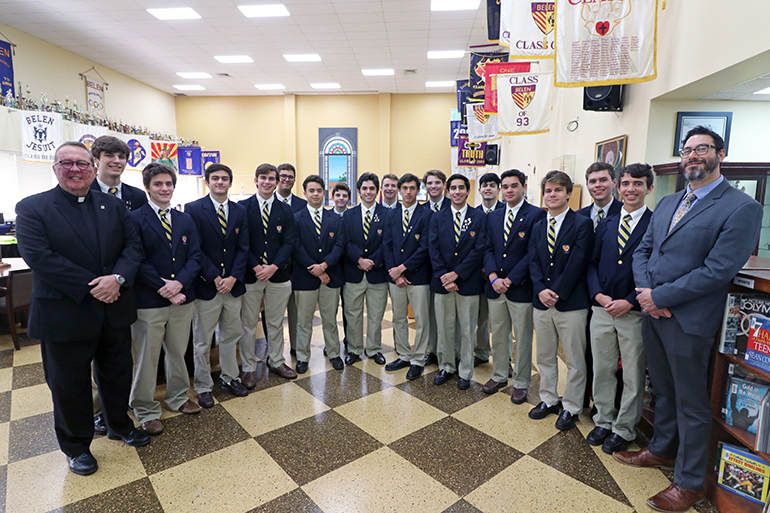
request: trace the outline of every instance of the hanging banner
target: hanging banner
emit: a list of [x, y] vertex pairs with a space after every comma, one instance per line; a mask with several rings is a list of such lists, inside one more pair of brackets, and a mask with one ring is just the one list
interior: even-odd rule
[[111, 135], [115, 134], [105, 127], [75, 123], [71, 124], [73, 131], [73, 139], [84, 144], [90, 150], [95, 140], [99, 137], [105, 135]]
[[499, 42], [500, 46], [510, 46], [511, 36], [512, 8], [512, 3], [516, 0], [500, 0], [500, 19]]
[[88, 112], [92, 115], [103, 120], [106, 116], [105, 103], [105, 83], [101, 81], [88, 77], [85, 77], [86, 87], [86, 95], [88, 107]]
[[486, 146], [486, 142], [473, 142], [469, 141], [467, 132], [461, 130], [459, 137], [458, 158], [457, 163], [458, 167], [486, 167], [484, 155]]
[[178, 149], [179, 175], [202, 176], [202, 151], [200, 147], [184, 147], [180, 146]]
[[500, 26], [501, 4], [501, 0], [486, 0], [487, 18], [487, 29], [489, 42], [497, 43], [500, 38]]
[[127, 169], [143, 170], [151, 161], [151, 146], [149, 136], [142, 135], [118, 133], [112, 132], [111, 134], [125, 142], [129, 147], [130, 153], [127, 159]]
[[[494, 53], [486, 53], [470, 52], [470, 70], [469, 74], [470, 86], [470, 92], [471, 98], [483, 100], [484, 98], [486, 76], [485, 73], [485, 65], [488, 63], [501, 63], [508, 62], [508, 54], [496, 52]], [[464, 108], [461, 112], [465, 112]]]
[[470, 142], [483, 142], [494, 140], [499, 138], [498, 129], [498, 123], [497, 116], [492, 116], [486, 113], [483, 103], [471, 103], [466, 106], [467, 110], [468, 130], [468, 138]]
[[450, 147], [457, 148], [459, 144], [459, 140], [460, 122], [459, 120], [450, 121]]
[[554, 51], [555, 5], [555, 1], [512, 0], [510, 38], [510, 58], [536, 58], [553, 57]]
[[498, 75], [498, 125], [500, 135], [538, 134], [549, 131], [551, 100], [553, 86], [551, 72], [545, 73], [527, 73], [503, 75]]
[[485, 102], [484, 109], [486, 113], [494, 115], [498, 113], [497, 100], [497, 75], [501, 74], [520, 73], [526, 73], [530, 71], [530, 62], [516, 62], [514, 63], [487, 63], [484, 68], [486, 77], [484, 98]]
[[208, 167], [208, 166], [212, 164], [216, 164], [220, 163], [220, 151], [202, 151], [203, 170], [205, 171]]
[[63, 143], [63, 123], [61, 114], [52, 112], [24, 111], [20, 113], [22, 142], [22, 160], [28, 162], [55, 163], [55, 149]]
[[176, 142], [158, 141], [151, 141], [151, 154], [152, 162], [156, 162], [167, 165], [173, 168], [175, 171], [178, 170], [177, 163], [178, 144]]
[[12, 54], [12, 48], [10, 43], [4, 41], [0, 41], [0, 96], [5, 97], [10, 92], [11, 97], [15, 96], [14, 83], [14, 76]]
[[636, 83], [657, 79], [656, 59], [657, 0], [605, 0], [599, 3], [577, 3], [573, 0], [557, 0], [556, 21], [555, 86], [560, 87], [581, 87]]
[[457, 110], [461, 116], [461, 124], [466, 124], [465, 115], [465, 106], [468, 102], [470, 95], [470, 89], [469, 80], [457, 80], [456, 83], [457, 106]]

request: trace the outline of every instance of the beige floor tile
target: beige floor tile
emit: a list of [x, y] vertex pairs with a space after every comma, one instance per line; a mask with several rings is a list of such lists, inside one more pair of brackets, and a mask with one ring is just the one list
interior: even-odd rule
[[483, 485], [466, 496], [465, 500], [485, 513], [509, 513], [515, 511], [533, 511], [535, 504], [538, 511], [551, 513], [576, 511], [604, 513], [619, 512], [633, 512], [631, 508], [588, 486], [530, 457], [525, 456]]
[[144, 469], [134, 448], [118, 442], [109, 440], [105, 436], [94, 440], [90, 448], [99, 463], [99, 470], [91, 476], [79, 476], [69, 472], [65, 455], [59, 451], [52, 452], [8, 465], [6, 505], [7, 511], [18, 513], [32, 513], [48, 511], [118, 487], [146, 476]]
[[446, 416], [445, 413], [410, 395], [395, 387], [391, 387], [338, 407], [334, 410], [384, 444], [388, 444], [396, 440], [428, 425]]
[[246, 430], [250, 436], [254, 437], [325, 411], [330, 408], [294, 383], [286, 383], [286, 384], [269, 388], [255, 393], [253, 392], [246, 397], [229, 400], [221, 404]]
[[0, 369], [0, 393], [10, 391], [12, 388], [12, 384], [13, 368], [8, 368]]
[[[287, 475], [254, 440], [248, 440], [153, 475], [149, 478], [166, 513], [187, 512], [203, 513], [240, 512], [247, 511], [297, 488], [296, 484]], [[239, 469], [247, 469], [248, 479], [238, 476]]]
[[12, 338], [10, 334], [6, 334], [8, 335], [0, 335], [0, 351], [12, 349], [14, 349], [13, 342]]
[[7, 465], [8, 463], [10, 423], [9, 422], [0, 424], [0, 466]]
[[376, 513], [414, 511], [425, 513], [441, 512], [458, 500], [458, 496], [452, 492], [388, 448], [384, 447], [344, 466], [302, 487], [303, 491], [326, 513]]
[[15, 420], [53, 411], [53, 406], [50, 391], [46, 383], [34, 386], [28, 387], [13, 391], [11, 398], [11, 420]]
[[529, 403], [518, 405], [511, 403], [509, 395], [499, 392], [487, 398], [463, 409], [451, 415], [457, 419], [525, 453], [529, 452], [556, 434], [555, 422], [557, 417], [553, 415], [538, 421], [530, 419], [527, 414], [532, 407]]
[[42, 358], [39, 344], [34, 344], [34, 345], [23, 347], [19, 350], [14, 352], [14, 366], [17, 366], [29, 364], [42, 362]]

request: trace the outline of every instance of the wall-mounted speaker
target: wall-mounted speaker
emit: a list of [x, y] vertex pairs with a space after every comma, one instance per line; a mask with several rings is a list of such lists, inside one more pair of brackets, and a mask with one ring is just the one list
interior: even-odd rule
[[484, 157], [486, 165], [492, 165], [496, 166], [500, 164], [500, 159], [499, 146], [496, 144], [487, 144], [485, 148], [485, 152]]
[[583, 106], [583, 110], [588, 111], [622, 111], [622, 101], [623, 85], [608, 85], [606, 86], [596, 86], [584, 88]]

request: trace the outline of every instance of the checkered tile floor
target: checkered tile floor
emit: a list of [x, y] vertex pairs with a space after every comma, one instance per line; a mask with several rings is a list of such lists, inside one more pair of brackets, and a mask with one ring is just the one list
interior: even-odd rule
[[[137, 449], [97, 436], [91, 447], [100, 464], [99, 472], [87, 478], [71, 474], [54, 438], [51, 398], [43, 376], [39, 344], [25, 337], [23, 349], [14, 352], [6, 324], [0, 324], [0, 510], [17, 513], [58, 511], [69, 512], [316, 512], [365, 513], [418, 511], [422, 513], [598, 511], [602, 512], [650, 511], [644, 501], [668, 485], [672, 476], [655, 469], [640, 470], [621, 465], [583, 439], [594, 425], [587, 415], [581, 415], [578, 429], [563, 433], [554, 428], [555, 416], [539, 422], [530, 420], [526, 414], [537, 401], [538, 375], [534, 368], [529, 404], [512, 405], [509, 388], [488, 397], [480, 389], [491, 375], [491, 363], [476, 367], [471, 389], [459, 391], [454, 380], [440, 387], [431, 384], [437, 368], [430, 365], [422, 378], [412, 382], [405, 380], [406, 369], [391, 374], [368, 359], [336, 372], [324, 357], [321, 326], [317, 319], [309, 372], [291, 383], [259, 367], [257, 388], [244, 398], [235, 398], [220, 390], [215, 391], [216, 406], [192, 417], [164, 410], [164, 430], [149, 446]], [[389, 310], [382, 325], [386, 360], [394, 360]], [[264, 339], [257, 340], [258, 350], [265, 352]], [[696, 509], [715, 512], [708, 503]]]

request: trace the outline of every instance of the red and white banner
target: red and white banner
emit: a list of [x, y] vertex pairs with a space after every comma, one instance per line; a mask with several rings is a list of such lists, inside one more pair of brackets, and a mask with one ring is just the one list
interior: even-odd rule
[[515, 135], [544, 133], [549, 131], [551, 101], [553, 86], [551, 72], [545, 73], [520, 73], [497, 76], [498, 94], [498, 127], [500, 135]]
[[496, 75], [514, 73], [525, 73], [530, 71], [530, 62], [516, 62], [514, 63], [486, 63], [484, 66], [485, 75], [486, 79], [485, 82], [484, 109], [486, 113], [495, 115], [498, 111], [497, 102], [497, 94]]
[[554, 32], [556, 15], [555, 10], [555, 1], [510, 0], [511, 8], [509, 24], [510, 30], [509, 38], [510, 58], [549, 58], [554, 56]]
[[599, 2], [584, 3], [584, 0], [556, 0], [556, 21], [555, 86], [560, 87], [581, 87], [645, 82], [657, 78], [656, 57], [657, 0], [603, 0]]

